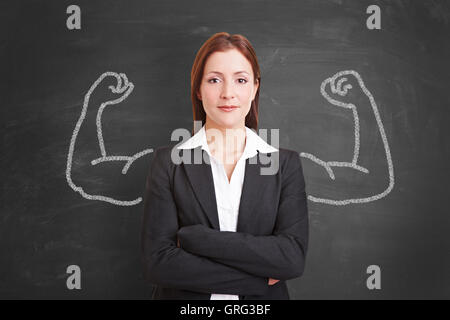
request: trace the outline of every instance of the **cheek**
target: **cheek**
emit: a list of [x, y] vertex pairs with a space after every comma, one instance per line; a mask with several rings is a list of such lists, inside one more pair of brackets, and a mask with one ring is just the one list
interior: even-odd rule
[[208, 102], [214, 102], [220, 97], [220, 93], [218, 89], [217, 91], [217, 88], [211, 87], [203, 87], [202, 92], [202, 97], [205, 105], [205, 101], [207, 105]]
[[252, 99], [252, 90], [247, 87], [243, 87], [238, 90], [237, 91], [242, 102], [251, 101]]

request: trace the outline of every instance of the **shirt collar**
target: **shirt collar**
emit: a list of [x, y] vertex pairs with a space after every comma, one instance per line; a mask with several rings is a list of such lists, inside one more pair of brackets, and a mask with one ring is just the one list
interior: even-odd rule
[[[246, 126], [245, 125], [246, 133], [246, 143], [242, 157], [245, 159], [250, 158], [254, 156], [259, 152], [264, 153], [268, 153], [280, 151], [278, 149], [270, 145], [266, 142], [254, 131]], [[207, 142], [206, 135], [205, 125], [199, 130], [199, 131], [186, 141], [177, 147], [177, 149], [192, 149], [201, 146], [201, 148], [207, 152], [210, 157], [211, 156]]]

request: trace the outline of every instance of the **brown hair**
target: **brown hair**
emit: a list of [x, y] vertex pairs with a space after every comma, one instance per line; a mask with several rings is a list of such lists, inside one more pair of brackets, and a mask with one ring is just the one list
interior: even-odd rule
[[[245, 56], [252, 66], [254, 77], [254, 84], [259, 83], [259, 85], [254, 100], [252, 101], [250, 110], [245, 119], [245, 125], [257, 131], [258, 129], [258, 106], [260, 86], [261, 79], [259, 66], [255, 52], [247, 38], [239, 34], [230, 35], [229, 33], [221, 32], [213, 35], [201, 46], [195, 58], [191, 72], [191, 97], [193, 108], [193, 120], [202, 121], [202, 125], [204, 125], [206, 120], [206, 114], [203, 107], [202, 101], [198, 98], [197, 93], [199, 90], [204, 71], [204, 67], [209, 56], [216, 51], [224, 52], [231, 49], [236, 49]], [[192, 134], [194, 134], [194, 127], [192, 130]]]

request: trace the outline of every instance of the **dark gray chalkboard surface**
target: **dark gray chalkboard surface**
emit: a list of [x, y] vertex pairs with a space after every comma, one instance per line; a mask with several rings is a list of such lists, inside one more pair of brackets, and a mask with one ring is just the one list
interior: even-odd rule
[[[0, 4], [1, 34], [1, 129], [0, 298], [100, 298], [149, 299], [152, 285], [144, 283], [140, 252], [140, 237], [145, 179], [153, 154], [150, 149], [169, 144], [172, 131], [177, 128], [192, 129], [192, 109], [190, 99], [190, 72], [195, 55], [203, 42], [216, 32], [241, 33], [255, 46], [262, 73], [260, 100], [260, 128], [280, 130], [280, 146], [301, 152], [309, 199], [310, 243], [304, 276], [287, 282], [292, 299], [334, 298], [345, 299], [450, 298], [449, 178], [450, 62], [450, 5], [447, 1], [204, 1], [10, 1]], [[103, 105], [123, 96], [126, 92], [112, 92], [107, 86], [116, 86], [121, 72], [134, 86], [124, 100], [115, 104]], [[81, 29], [68, 30], [66, 8], [75, 3], [81, 9]], [[68, 290], [66, 268], [77, 264], [81, 270], [81, 290]], [[381, 272], [381, 289], [369, 290], [366, 284], [370, 265], [379, 265]], [[371, 4], [380, 7], [381, 29], [368, 29], [366, 22], [371, 14], [365, 11]], [[109, 156], [132, 156], [142, 151], [122, 175], [126, 157], [91, 165], [91, 161], [100, 158], [103, 150]], [[346, 95], [330, 91], [332, 80], [336, 86], [343, 77], [352, 87]], [[349, 166], [332, 166], [338, 162], [352, 163], [357, 152], [359, 167], [369, 169], [367, 174]], [[102, 106], [106, 107], [102, 116], [101, 147], [95, 117]], [[355, 109], [357, 113], [359, 142], [355, 145]], [[112, 72], [91, 91], [92, 86], [106, 72]], [[332, 169], [335, 179], [331, 179], [325, 163]], [[72, 167], [67, 178], [69, 153]]]

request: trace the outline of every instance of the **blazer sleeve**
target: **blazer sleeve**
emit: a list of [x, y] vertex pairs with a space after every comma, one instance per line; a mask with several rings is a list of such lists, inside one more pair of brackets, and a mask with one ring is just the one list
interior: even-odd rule
[[144, 206], [144, 213], [141, 237], [145, 277], [147, 281], [161, 286], [207, 293], [215, 292], [225, 294], [258, 295], [265, 294], [268, 288], [268, 279], [250, 274], [220, 263], [213, 261], [206, 257], [201, 257], [188, 252], [181, 248], [177, 247], [177, 232], [179, 228], [176, 204], [171, 191], [170, 174], [172, 163], [170, 156], [170, 149], [156, 149], [146, 182]]
[[292, 152], [284, 170], [282, 187], [275, 228], [272, 235], [258, 236], [246, 233], [221, 231], [209, 228], [203, 225], [196, 225], [184, 227], [179, 230], [178, 234], [182, 248], [192, 253], [209, 258], [217, 262], [231, 266], [260, 277], [268, 277], [280, 280], [286, 280], [299, 277], [303, 274], [308, 244], [309, 231], [308, 220], [307, 198], [305, 190], [305, 185], [301, 163], [298, 153]]

